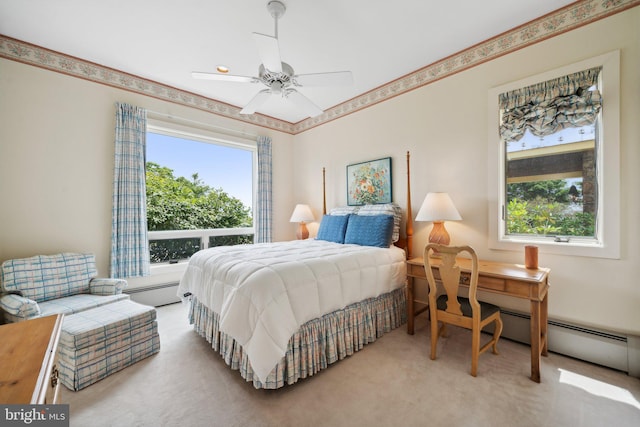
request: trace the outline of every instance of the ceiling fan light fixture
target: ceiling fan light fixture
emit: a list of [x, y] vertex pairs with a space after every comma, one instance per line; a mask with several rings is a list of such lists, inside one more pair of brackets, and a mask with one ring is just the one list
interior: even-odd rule
[[278, 95], [282, 94], [283, 85], [282, 82], [278, 81], [274, 81], [271, 85], [271, 92]]

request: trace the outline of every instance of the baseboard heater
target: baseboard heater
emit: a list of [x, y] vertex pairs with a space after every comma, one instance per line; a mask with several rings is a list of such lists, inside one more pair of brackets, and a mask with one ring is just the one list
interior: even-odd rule
[[[572, 357], [625, 372], [635, 377], [640, 377], [640, 337], [622, 335], [550, 319], [548, 319], [548, 351]], [[502, 336], [523, 343], [530, 344], [530, 315], [502, 309], [501, 312], [504, 324]]]
[[178, 282], [167, 283], [144, 287], [138, 287], [124, 290], [124, 293], [129, 294], [132, 300], [144, 304], [158, 307], [161, 306], [180, 302], [180, 299], [177, 295]]

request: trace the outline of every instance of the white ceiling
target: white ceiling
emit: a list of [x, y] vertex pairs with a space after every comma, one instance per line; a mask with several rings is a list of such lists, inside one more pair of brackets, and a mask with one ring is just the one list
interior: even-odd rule
[[[274, 21], [266, 8], [267, 0], [136, 0], [87, 1], [83, 0], [1, 0], [0, 5], [0, 34], [237, 106], [242, 108], [263, 86], [192, 79], [191, 71], [214, 71], [218, 64], [228, 65], [231, 74], [256, 77], [260, 63], [252, 32], [274, 35]], [[574, 2], [566, 0], [449, 0], [445, 1], [415, 0], [282, 0], [288, 8], [279, 23], [279, 42], [282, 60], [290, 64], [298, 74], [349, 70], [353, 72], [354, 85], [345, 87], [305, 87], [298, 90], [323, 109], [332, 107], [464, 49]], [[256, 112], [293, 123], [303, 120], [307, 117], [291, 104], [275, 95]]]

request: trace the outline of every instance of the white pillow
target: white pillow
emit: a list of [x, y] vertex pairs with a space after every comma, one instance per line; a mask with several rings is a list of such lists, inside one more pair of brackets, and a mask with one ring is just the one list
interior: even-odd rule
[[357, 213], [360, 206], [342, 206], [340, 207], [335, 207], [330, 210], [329, 215], [342, 216], [351, 214], [355, 214]]

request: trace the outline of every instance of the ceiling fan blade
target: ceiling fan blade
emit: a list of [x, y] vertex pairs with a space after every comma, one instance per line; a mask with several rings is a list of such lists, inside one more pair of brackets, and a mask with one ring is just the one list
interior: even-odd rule
[[294, 81], [297, 86], [344, 86], [353, 84], [353, 77], [351, 71], [341, 71], [339, 72], [334, 72], [318, 73], [297, 75], [293, 76]]
[[282, 69], [280, 52], [277, 38], [259, 33], [253, 33], [254, 38], [258, 48], [258, 52], [261, 59], [262, 63], [267, 70], [277, 73], [281, 73]]
[[192, 77], [198, 79], [202, 79], [222, 81], [230, 82], [249, 83], [253, 83], [260, 81], [255, 77], [242, 76], [223, 74], [204, 72], [192, 72]]
[[305, 96], [299, 92], [293, 89], [289, 89], [287, 92], [287, 98], [291, 100], [298, 107], [311, 117], [315, 117], [323, 113], [323, 110], [321, 109]]
[[271, 92], [269, 89], [264, 89], [256, 94], [249, 102], [240, 112], [240, 114], [253, 114], [266, 100], [270, 96]]

